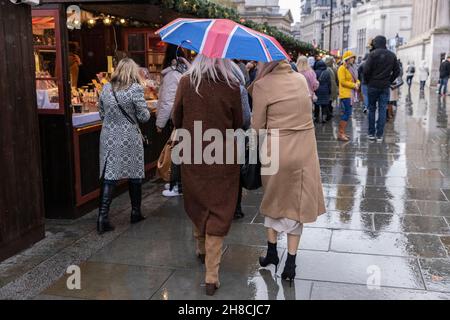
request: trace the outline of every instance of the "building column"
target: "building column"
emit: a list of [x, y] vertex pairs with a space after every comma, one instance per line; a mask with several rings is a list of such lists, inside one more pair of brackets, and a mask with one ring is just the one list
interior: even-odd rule
[[450, 0], [438, 0], [437, 11], [436, 24], [436, 28], [448, 28], [450, 25]]

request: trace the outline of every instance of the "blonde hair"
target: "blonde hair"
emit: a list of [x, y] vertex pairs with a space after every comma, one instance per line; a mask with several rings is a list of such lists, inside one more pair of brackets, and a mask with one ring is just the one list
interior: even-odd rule
[[312, 70], [310, 64], [309, 66], [308, 58], [305, 56], [299, 56], [298, 60], [297, 61], [297, 67], [299, 72], [303, 72], [305, 71]]
[[139, 67], [132, 59], [128, 58], [123, 58], [118, 64], [112, 76], [111, 83], [113, 90], [117, 91], [118, 90], [123, 90], [129, 88], [132, 84], [137, 83], [143, 85], [143, 80], [140, 75], [139, 71]]
[[195, 89], [196, 93], [200, 95], [199, 90], [202, 80], [209, 79], [216, 83], [219, 82], [225, 82], [228, 86], [233, 87], [239, 86], [241, 84], [245, 84], [245, 79], [239, 67], [235, 63], [228, 59], [213, 58], [209, 58], [201, 54], [199, 54], [193, 62], [191, 67], [186, 73], [190, 78], [190, 80]]

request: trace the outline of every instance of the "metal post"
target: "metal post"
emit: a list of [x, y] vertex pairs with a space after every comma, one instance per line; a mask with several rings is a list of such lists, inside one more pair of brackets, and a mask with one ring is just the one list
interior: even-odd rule
[[343, 26], [342, 43], [342, 52], [344, 52], [345, 48], [345, 23], [346, 9], [346, 5], [343, 5]]
[[333, 13], [333, 1], [335, 0], [330, 0], [330, 22], [329, 39], [329, 49], [330, 53], [332, 49], [332, 31]]

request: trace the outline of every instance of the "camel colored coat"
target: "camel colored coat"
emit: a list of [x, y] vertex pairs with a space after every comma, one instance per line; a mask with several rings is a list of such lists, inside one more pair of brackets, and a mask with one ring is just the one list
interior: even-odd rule
[[[253, 128], [257, 130], [265, 128], [269, 130], [269, 138], [275, 136], [275, 132], [270, 129], [279, 129], [279, 168], [278, 173], [268, 176], [262, 176], [264, 195], [260, 210], [263, 215], [274, 219], [287, 218], [302, 223], [311, 223], [316, 221], [318, 216], [326, 212], [322, 187], [314, 126], [312, 116], [312, 103], [309, 97], [307, 80], [300, 74], [292, 71], [291, 67], [285, 62], [281, 62], [273, 71], [263, 78], [256, 82], [252, 93], [253, 99]], [[267, 154], [271, 154], [272, 147], [269, 139]], [[263, 148], [262, 152], [266, 152]]]

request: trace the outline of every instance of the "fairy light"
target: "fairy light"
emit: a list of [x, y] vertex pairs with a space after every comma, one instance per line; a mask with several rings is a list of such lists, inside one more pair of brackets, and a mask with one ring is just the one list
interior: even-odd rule
[[88, 22], [88, 24], [92, 26], [93, 25], [95, 24], [95, 20], [93, 19], [89, 19]]
[[121, 24], [125, 24], [126, 22], [126, 20], [122, 18], [121, 17], [120, 22]]
[[110, 25], [112, 21], [111, 20], [109, 17], [106, 17], [103, 21], [105, 25]]

